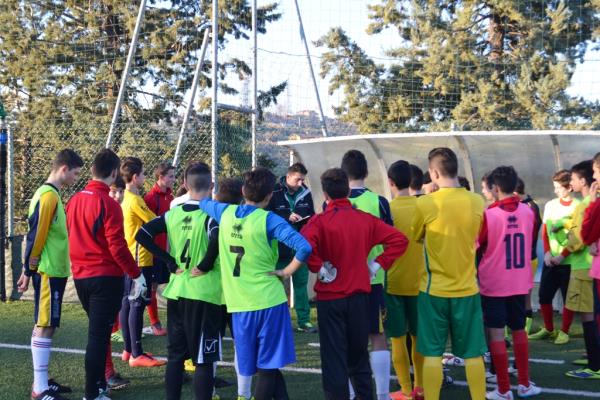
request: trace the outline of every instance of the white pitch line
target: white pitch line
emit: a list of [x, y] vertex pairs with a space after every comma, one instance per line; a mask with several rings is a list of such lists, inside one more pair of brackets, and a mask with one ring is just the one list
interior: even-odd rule
[[[600, 398], [600, 392], [595, 392], [576, 390], [572, 390], [556, 388], [542, 388], [543, 393], [556, 394], [570, 396], [577, 396], [591, 398]], [[286, 367], [281, 370], [297, 373], [319, 374], [321, 374], [321, 369], [315, 368], [308, 368]], [[55, 352], [85, 355], [85, 350], [65, 348], [53, 347], [51, 352]], [[7, 343], [0, 343], [0, 348], [23, 350], [29, 350], [31, 349], [30, 345], [23, 345]], [[217, 365], [227, 367], [234, 367], [234, 363], [230, 362], [219, 362]], [[453, 384], [465, 387], [469, 385], [464, 381], [454, 381]], [[120, 358], [122, 353], [113, 352], [112, 355], [115, 358]], [[154, 357], [160, 360], [166, 360], [166, 357]], [[489, 389], [497, 386], [488, 384]], [[511, 389], [516, 389], [516, 387], [512, 385]], [[396, 380], [396, 377], [392, 377], [391, 380]]]
[[[561, 365], [565, 364], [565, 360], [548, 359], [530, 358], [529, 361], [530, 363], [545, 364], [557, 365]], [[320, 343], [313, 342], [315, 343], [308, 343], [309, 348], [310, 347], [314, 347], [318, 348], [320, 347]], [[511, 357], [510, 360], [513, 361], [515, 357]]]

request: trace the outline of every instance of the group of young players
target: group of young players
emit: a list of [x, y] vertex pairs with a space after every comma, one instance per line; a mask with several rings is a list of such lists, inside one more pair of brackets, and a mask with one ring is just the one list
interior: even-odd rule
[[[345, 153], [340, 166], [323, 172], [320, 182], [325, 199], [322, 213], [305, 218], [292, 212], [287, 220], [267, 210], [277, 183], [273, 173], [261, 167], [245, 173], [242, 180], [230, 179], [219, 182], [214, 199], [210, 168], [203, 162], [192, 162], [185, 168], [182, 187], [188, 192], [173, 201], [170, 191], [175, 170], [163, 164], [157, 170], [157, 186], [143, 199], [139, 193], [146, 179], [143, 163], [133, 156], [121, 160], [109, 149], [98, 152], [91, 166], [92, 180], [63, 207], [59, 190], [75, 182], [84, 163], [74, 150], [63, 150], [56, 156], [48, 181], [38, 189], [31, 201], [24, 271], [18, 283], [20, 292], [27, 290], [31, 278], [35, 292], [35, 324], [31, 341], [34, 375], [31, 399], [61, 400], [71, 389], [47, 378], [53, 332], [59, 326], [62, 297], [68, 276], [72, 273], [79, 299], [90, 320], [85, 359], [85, 399], [109, 400], [110, 391], [125, 387], [129, 383], [116, 373], [112, 361], [110, 342], [118, 314], [125, 348], [122, 357], [131, 367], [158, 367], [166, 364], [141, 349], [143, 311], [158, 283], [167, 283], [162, 295], [167, 299], [167, 358], [165, 376], [166, 399], [180, 399], [185, 362], [194, 364], [193, 392], [196, 399], [214, 399], [216, 361], [221, 360], [221, 341], [228, 324], [233, 338], [239, 399], [288, 399], [288, 394], [281, 368], [296, 361], [288, 299], [282, 282], [306, 267], [317, 276], [315, 289], [324, 396], [328, 399], [373, 399], [373, 377], [377, 399], [439, 399], [443, 376], [442, 357], [450, 337], [453, 354], [463, 360], [472, 399], [512, 399], [505, 328], [511, 329], [518, 380], [517, 397], [533, 397], [542, 391], [529, 380], [528, 331], [539, 219], [538, 209], [525, 192], [513, 167], [499, 166], [482, 179], [482, 191], [490, 203], [486, 208], [484, 198], [465, 189], [455, 153], [447, 148], [435, 148], [429, 153], [426, 182], [419, 168], [401, 160], [391, 164], [387, 174], [393, 198], [391, 202], [364, 187], [369, 170], [363, 153], [354, 149]], [[569, 311], [581, 314], [587, 354], [584, 367], [566, 374], [581, 379], [600, 379], [599, 299], [600, 257], [596, 257], [600, 235], [600, 210], [594, 178], [600, 178], [600, 152], [593, 161], [586, 161], [553, 176], [557, 198], [546, 205], [542, 231], [546, 253], [540, 291], [544, 327], [529, 339], [556, 338], [558, 343], [568, 341]], [[565, 298], [562, 336], [553, 330], [551, 300], [559, 288]], [[489, 348], [497, 389], [486, 394], [486, 374], [483, 357]], [[301, 188], [307, 170], [298, 163], [287, 171]], [[390, 393], [391, 363], [398, 377], [401, 391]], [[292, 250], [280, 267], [279, 243]], [[156, 314], [151, 323], [155, 334], [163, 333]], [[581, 203], [570, 197], [571, 190], [583, 194]], [[118, 180], [124, 179], [125, 189], [121, 197]], [[290, 204], [297, 204], [299, 197], [290, 195]], [[166, 272], [161, 281], [158, 263]], [[253, 375], [257, 377], [253, 393], [251, 389]]]

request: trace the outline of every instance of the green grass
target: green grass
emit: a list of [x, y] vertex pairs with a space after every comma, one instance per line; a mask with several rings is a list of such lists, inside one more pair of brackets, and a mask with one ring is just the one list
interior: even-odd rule
[[[600, 399], [600, 381], [579, 381], [564, 377], [564, 373], [572, 367], [570, 362], [581, 356], [584, 347], [579, 324], [577, 320], [572, 327], [572, 343], [559, 347], [549, 342], [531, 342], [530, 353], [531, 358], [565, 360], [566, 364], [556, 365], [531, 363], [531, 378], [540, 387], [597, 392]], [[28, 399], [32, 378], [31, 356], [28, 350], [4, 348], [0, 346], [0, 400]], [[164, 368], [146, 369], [132, 369], [115, 358], [115, 366], [121, 374], [131, 379], [132, 385], [124, 391], [114, 392], [112, 398], [119, 400], [150, 399], [164, 399]], [[0, 343], [29, 345], [32, 322], [33, 305], [29, 302], [14, 302], [8, 304], [0, 303]], [[87, 321], [81, 306], [67, 303], [63, 308], [62, 325], [55, 336], [53, 346], [72, 349], [85, 349], [87, 334]], [[81, 399], [83, 395], [84, 374], [83, 355], [54, 352], [51, 359], [50, 374], [60, 382], [70, 386], [75, 390], [70, 399]], [[320, 375], [285, 371], [290, 398], [318, 400], [323, 399]], [[300, 368], [320, 368], [319, 348], [308, 346], [312, 342], [318, 342], [318, 335], [298, 333], [296, 337], [296, 350], [298, 362], [291, 367]], [[144, 341], [145, 350], [159, 356], [166, 356], [166, 337], [146, 337]], [[442, 400], [469, 399], [468, 390], [464, 387], [456, 385], [442, 390]], [[235, 373], [232, 367], [222, 367], [217, 374], [230, 381], [235, 382]], [[224, 361], [233, 361], [232, 341], [224, 341]], [[218, 390], [222, 399], [235, 399], [236, 394], [235, 387]], [[559, 394], [543, 394], [539, 399], [553, 400], [574, 398], [578, 396]], [[457, 381], [465, 381], [464, 368], [452, 367], [451, 374]], [[185, 384], [183, 399], [191, 399], [190, 384]], [[118, 352], [122, 350], [122, 344], [113, 344], [113, 351]], [[391, 382], [392, 390], [397, 390], [397, 383]]]

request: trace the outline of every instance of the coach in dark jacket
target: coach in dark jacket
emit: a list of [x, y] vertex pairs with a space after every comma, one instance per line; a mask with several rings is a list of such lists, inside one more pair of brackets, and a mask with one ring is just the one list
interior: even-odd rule
[[[296, 163], [289, 167], [286, 175], [282, 177], [276, 185], [271, 199], [267, 209], [274, 212], [289, 222], [298, 232], [308, 221], [309, 217], [315, 214], [312, 196], [310, 190], [305, 184], [307, 171], [304, 165], [300, 163]], [[307, 290], [308, 278], [308, 268], [304, 265], [295, 272], [292, 278], [294, 291], [294, 307], [296, 311], [299, 331], [308, 332], [316, 332], [316, 328], [310, 323], [310, 309]], [[294, 255], [288, 247], [279, 243], [279, 254], [278, 269], [283, 268], [290, 262]]]

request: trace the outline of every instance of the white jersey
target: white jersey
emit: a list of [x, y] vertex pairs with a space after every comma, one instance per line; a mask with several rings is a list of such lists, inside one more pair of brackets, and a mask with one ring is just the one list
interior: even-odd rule
[[183, 195], [175, 198], [171, 201], [170, 205], [170, 209], [171, 209], [187, 202], [190, 200], [190, 195], [187, 193]]

